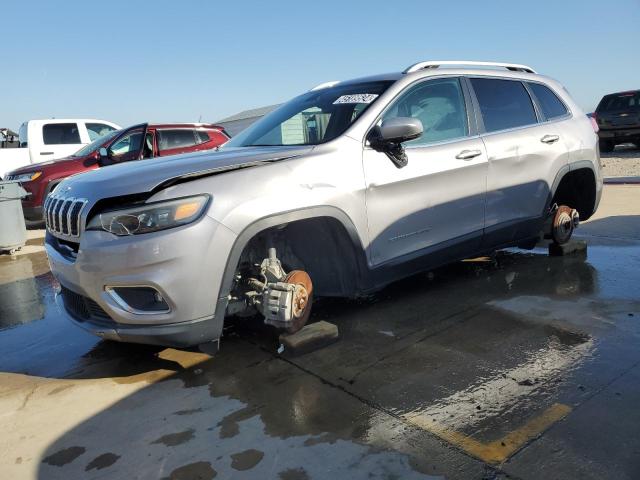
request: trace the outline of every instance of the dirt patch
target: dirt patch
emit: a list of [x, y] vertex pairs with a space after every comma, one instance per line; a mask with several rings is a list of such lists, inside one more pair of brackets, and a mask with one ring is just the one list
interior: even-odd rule
[[294, 469], [289, 469], [279, 472], [278, 476], [282, 480], [307, 480], [310, 478], [307, 473], [302, 467]]
[[83, 447], [78, 446], [74, 446], [59, 451], [43, 459], [43, 462], [53, 466], [57, 466], [60, 467], [70, 463], [83, 454], [87, 450]]
[[120, 457], [120, 456], [113, 453], [105, 453], [95, 458], [89, 463], [85, 469], [85, 471], [89, 471], [94, 469], [99, 470], [109, 467], [115, 463]]
[[166, 477], [162, 480], [210, 480], [216, 477], [217, 473], [213, 468], [209, 462], [201, 461], [179, 467], [172, 471], [168, 478]]
[[239, 453], [231, 454], [232, 462], [231, 467], [236, 470], [241, 471], [249, 470], [256, 466], [264, 457], [264, 452], [257, 450], [253, 449], [249, 449]]
[[153, 444], [163, 444], [169, 447], [176, 446], [187, 442], [194, 438], [194, 430], [189, 428], [188, 430], [181, 432], [170, 434], [165, 435], [150, 443]]

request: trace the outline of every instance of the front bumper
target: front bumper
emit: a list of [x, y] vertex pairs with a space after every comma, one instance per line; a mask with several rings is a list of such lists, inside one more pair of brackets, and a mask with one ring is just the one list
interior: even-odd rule
[[217, 340], [219, 337], [213, 317], [194, 321], [159, 325], [140, 326], [121, 324], [114, 322], [97, 322], [80, 318], [67, 308], [60, 293], [56, 293], [55, 301], [60, 311], [65, 312], [73, 323], [92, 334], [107, 340], [111, 340], [123, 342], [167, 346], [182, 348]]
[[[222, 332], [224, 313], [214, 315], [228, 254], [236, 238], [234, 233], [208, 216], [204, 216], [200, 221], [187, 226], [139, 236], [120, 237], [97, 231], [83, 232], [76, 258], [57, 248], [57, 241], [48, 233], [45, 246], [52, 271], [62, 287], [95, 303], [106, 315], [97, 317], [91, 316], [80, 318], [59, 299], [68, 316], [79, 326], [103, 338], [129, 342], [179, 346], [187, 346], [217, 340]], [[171, 309], [165, 313], [134, 313], [123, 308], [104, 290], [108, 287], [147, 286], [157, 289]]]
[[30, 207], [25, 205], [23, 201], [23, 210], [24, 218], [29, 221], [34, 222], [44, 222], [43, 211], [42, 206]]

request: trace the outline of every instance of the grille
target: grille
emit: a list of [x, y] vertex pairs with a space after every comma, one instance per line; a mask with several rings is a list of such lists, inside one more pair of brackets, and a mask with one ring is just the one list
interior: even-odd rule
[[44, 216], [47, 229], [51, 232], [63, 235], [69, 237], [79, 237], [81, 216], [82, 211], [87, 203], [87, 199], [75, 198], [67, 198], [54, 195], [48, 195], [44, 204]]
[[97, 303], [90, 299], [72, 291], [61, 285], [61, 292], [65, 307], [73, 317], [81, 321], [93, 320], [94, 322], [109, 325], [115, 323], [108, 315]]

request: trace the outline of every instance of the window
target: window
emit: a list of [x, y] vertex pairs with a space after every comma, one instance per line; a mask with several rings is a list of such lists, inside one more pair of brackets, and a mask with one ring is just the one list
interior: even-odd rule
[[97, 139], [90, 143], [86, 145], [80, 149], [71, 156], [76, 157], [81, 157], [86, 156], [92, 153], [102, 147], [108, 144], [110, 140], [114, 138], [119, 132], [115, 130], [106, 135]]
[[43, 125], [43, 141], [46, 145], [69, 144], [80, 144], [81, 142], [77, 123], [53, 123]]
[[533, 92], [539, 103], [543, 113], [546, 119], [549, 120], [567, 115], [568, 111], [565, 106], [552, 90], [545, 86], [537, 83], [528, 83], [528, 85]]
[[412, 117], [420, 120], [425, 131], [420, 138], [406, 143], [406, 145], [419, 145], [448, 140], [463, 137], [468, 134], [467, 117], [464, 99], [459, 79], [455, 78], [426, 81], [411, 88], [399, 98], [383, 116], [383, 121], [391, 118], [402, 117]]
[[627, 110], [640, 110], [640, 91], [631, 92], [607, 95], [601, 101], [596, 110], [598, 112], [607, 112]]
[[20, 148], [24, 148], [28, 147], [28, 136], [27, 131], [28, 131], [26, 122], [24, 122], [20, 127], [19, 132]]
[[327, 142], [336, 138], [344, 132], [393, 82], [389, 81], [373, 81], [369, 82], [339, 84], [310, 91], [293, 99], [267, 115], [243, 131], [226, 143], [224, 148], [231, 147], [300, 145], [315, 145]]
[[479, 104], [486, 132], [491, 132], [535, 124], [537, 120], [534, 108], [530, 97], [524, 85], [520, 81], [480, 78], [472, 78], [471, 82]]
[[157, 131], [158, 147], [160, 151], [182, 148], [186, 147], [190, 147], [201, 141], [196, 141], [194, 134], [194, 130], [190, 129], [186, 129], [173, 129], [159, 130]]
[[101, 123], [87, 123], [86, 126], [88, 133], [90, 141], [93, 141], [107, 134], [116, 130], [115, 128], [109, 125]]
[[141, 146], [142, 131], [138, 130], [126, 134], [112, 145], [111, 144], [110, 150], [113, 156], [121, 156], [133, 152], [138, 152]]
[[210, 138], [207, 132], [203, 130], [198, 130], [197, 129], [196, 134], [198, 138], [198, 143], [204, 143], [210, 141]]

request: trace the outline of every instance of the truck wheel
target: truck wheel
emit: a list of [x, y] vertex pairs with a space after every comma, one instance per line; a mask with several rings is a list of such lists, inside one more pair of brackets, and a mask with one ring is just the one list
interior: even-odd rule
[[551, 234], [553, 240], [556, 244], [561, 245], [567, 243], [570, 239], [574, 229], [579, 224], [579, 216], [577, 211], [565, 205], [558, 207], [553, 219]]
[[294, 319], [284, 330], [288, 333], [295, 333], [304, 327], [308, 320], [311, 312], [313, 296], [313, 286], [310, 277], [305, 271], [299, 270], [293, 270], [285, 277], [284, 282], [299, 286], [294, 293], [293, 306], [293, 315]]
[[601, 152], [608, 153], [612, 152], [614, 150], [615, 146], [614, 142], [610, 140], [605, 140], [601, 139], [599, 142], [600, 150]]

